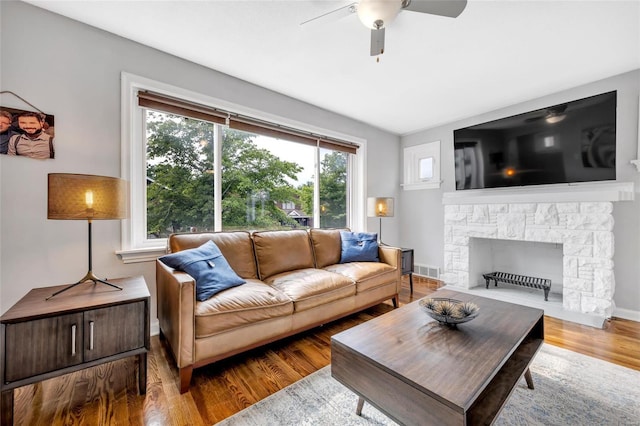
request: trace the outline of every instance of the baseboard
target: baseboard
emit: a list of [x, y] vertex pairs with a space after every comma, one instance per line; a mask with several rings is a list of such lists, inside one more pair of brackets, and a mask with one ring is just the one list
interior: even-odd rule
[[159, 333], [159, 321], [156, 317], [155, 319], [152, 319], [150, 323], [150, 335], [153, 336], [158, 335]]
[[613, 312], [612, 316], [618, 318], [635, 321], [640, 322], [640, 311], [638, 311], [627, 309], [616, 307]]

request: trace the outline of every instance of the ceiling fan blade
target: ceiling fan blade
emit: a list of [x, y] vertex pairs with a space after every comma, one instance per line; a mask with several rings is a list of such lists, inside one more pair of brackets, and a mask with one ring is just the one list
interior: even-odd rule
[[300, 23], [301, 26], [313, 26], [326, 23], [335, 21], [355, 13], [357, 12], [357, 3], [354, 2], [350, 4], [334, 10], [325, 13]]
[[405, 10], [442, 16], [454, 18], [459, 16], [465, 8], [467, 4], [467, 0], [404, 0], [403, 7]]
[[384, 53], [385, 31], [385, 27], [378, 29], [371, 29], [371, 45], [370, 56], [376, 56]]
[[542, 116], [536, 116], [534, 117], [527, 118], [524, 120], [526, 123], [533, 122], [544, 119], [546, 117]]

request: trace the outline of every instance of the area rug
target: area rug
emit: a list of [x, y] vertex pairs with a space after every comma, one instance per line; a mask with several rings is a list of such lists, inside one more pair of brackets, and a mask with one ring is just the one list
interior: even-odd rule
[[[528, 389], [522, 378], [496, 421], [495, 425], [640, 425], [640, 372], [543, 343], [531, 366], [535, 390]], [[218, 423], [222, 426], [242, 425], [253, 426], [276, 425], [393, 425], [397, 424], [366, 402], [360, 418], [355, 413], [357, 396], [331, 377], [330, 365]]]

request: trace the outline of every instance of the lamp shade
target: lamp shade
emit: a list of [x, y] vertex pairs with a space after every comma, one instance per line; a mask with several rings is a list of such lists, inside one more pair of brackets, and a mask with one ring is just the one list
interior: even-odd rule
[[112, 177], [91, 175], [58, 173], [48, 174], [48, 219], [75, 220], [123, 219], [128, 216], [128, 183], [121, 179]]
[[367, 204], [367, 217], [394, 217], [394, 198], [390, 197], [369, 197]]

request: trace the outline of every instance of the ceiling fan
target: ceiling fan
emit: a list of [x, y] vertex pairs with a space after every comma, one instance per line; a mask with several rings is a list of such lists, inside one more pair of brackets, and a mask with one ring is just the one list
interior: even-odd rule
[[336, 19], [356, 13], [364, 25], [371, 29], [371, 43], [370, 56], [376, 56], [384, 54], [385, 29], [396, 17], [402, 10], [455, 18], [459, 16], [466, 7], [467, 0], [361, 0], [313, 18], [301, 23], [301, 25], [324, 22], [330, 19]]

